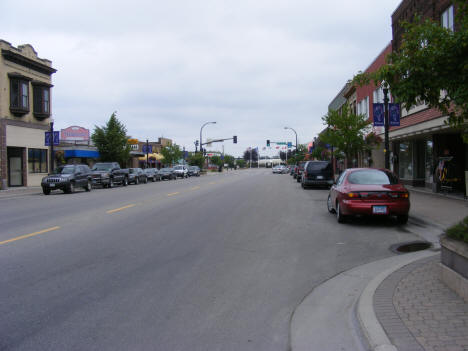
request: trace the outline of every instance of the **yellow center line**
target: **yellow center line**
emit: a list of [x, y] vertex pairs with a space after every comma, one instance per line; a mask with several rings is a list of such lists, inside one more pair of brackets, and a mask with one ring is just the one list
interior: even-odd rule
[[53, 227], [39, 231], [32, 233], [20, 236], [0, 242], [0, 246], [1, 245], [19, 240], [20, 240], [35, 236], [45, 233], [55, 230], [60, 229], [60, 226], [56, 226], [54, 227]]
[[208, 184], [212, 185], [217, 183], [216, 182], [211, 182]]
[[113, 213], [129, 208], [136, 206], [136, 204], [131, 204], [115, 209], [106, 211], [106, 213], [110, 214]]
[[192, 187], [191, 190], [195, 190], [200, 189], [200, 186], [194, 186], [196, 187]]
[[181, 192], [175, 192], [167, 194], [167, 196], [173, 196], [178, 194]]

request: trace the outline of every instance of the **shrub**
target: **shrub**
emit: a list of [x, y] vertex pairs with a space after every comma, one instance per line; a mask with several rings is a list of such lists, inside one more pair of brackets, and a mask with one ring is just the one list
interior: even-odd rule
[[464, 242], [468, 243], [468, 216], [467, 216], [459, 223], [447, 229], [446, 234], [451, 238], [458, 240], [464, 241]]

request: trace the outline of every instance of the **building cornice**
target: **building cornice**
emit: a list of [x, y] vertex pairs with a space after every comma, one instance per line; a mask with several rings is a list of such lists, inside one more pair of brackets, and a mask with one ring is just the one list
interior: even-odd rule
[[43, 74], [50, 76], [58, 71], [53, 68], [41, 63], [28, 58], [22, 55], [6, 49], [2, 49], [1, 52], [4, 59], [28, 68]]

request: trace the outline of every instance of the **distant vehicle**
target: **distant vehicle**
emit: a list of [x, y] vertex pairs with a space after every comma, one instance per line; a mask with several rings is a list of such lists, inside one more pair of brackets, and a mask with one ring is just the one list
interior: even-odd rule
[[93, 185], [102, 185], [105, 189], [105, 187], [112, 188], [116, 184], [120, 184], [124, 186], [128, 185], [128, 169], [121, 169], [119, 164], [116, 162], [106, 162], [102, 163], [95, 163], [92, 169], [92, 173]]
[[177, 177], [184, 178], [188, 178], [188, 170], [187, 166], [183, 165], [178, 165], [173, 168], [174, 172], [175, 173]]
[[287, 173], [288, 169], [283, 165], [277, 165], [273, 167], [272, 168], [272, 173], [280, 174], [284, 174]]
[[128, 171], [129, 172], [128, 177], [128, 184], [135, 184], [144, 183], [146, 184], [148, 180], [147, 177], [146, 173], [140, 168], [129, 168]]
[[329, 213], [336, 213], [337, 221], [342, 224], [352, 215], [389, 216], [396, 216], [399, 223], [404, 224], [408, 222], [408, 215], [410, 207], [409, 194], [408, 190], [401, 184], [396, 176], [388, 170], [383, 169], [363, 168], [352, 168], [344, 171], [331, 189], [327, 201], [327, 205]]
[[154, 168], [145, 168], [144, 171], [147, 177], [147, 179], [153, 181], [151, 182], [160, 181], [161, 179], [161, 177], [158, 171], [158, 169]]
[[197, 166], [189, 166], [188, 169], [188, 175], [191, 176], [195, 176], [199, 177], [200, 175], [200, 168]]
[[178, 178], [174, 172], [173, 168], [166, 167], [168, 168], [163, 168], [159, 170], [159, 174], [161, 175], [161, 180], [167, 179], [168, 180], [174, 180]]
[[49, 195], [52, 190], [61, 190], [66, 193], [73, 193], [77, 187], [81, 187], [90, 192], [92, 188], [92, 173], [90, 169], [87, 165], [83, 165], [64, 165], [56, 168], [53, 173], [43, 178], [41, 182], [42, 190], [45, 195]]
[[301, 180], [301, 184], [302, 188], [313, 186], [324, 186], [331, 187], [333, 184], [333, 171], [331, 162], [327, 161], [308, 161], [304, 166], [304, 170], [302, 174]]

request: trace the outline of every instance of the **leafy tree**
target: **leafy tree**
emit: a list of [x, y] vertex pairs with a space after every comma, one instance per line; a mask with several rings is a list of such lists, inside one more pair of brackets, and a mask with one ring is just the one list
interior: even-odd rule
[[173, 164], [178, 162], [182, 157], [183, 153], [179, 146], [175, 144], [174, 144], [163, 147], [161, 150], [161, 154], [163, 155], [164, 159], [164, 164], [169, 165], [173, 165]]
[[236, 162], [236, 166], [237, 164], [240, 168], [244, 168], [246, 165], [246, 161], [243, 159], [237, 159]]
[[290, 158], [288, 158], [288, 164], [296, 164], [297, 162], [304, 161], [306, 155], [308, 151], [307, 145], [303, 144], [298, 144], [297, 149], [292, 151], [292, 155], [294, 155]]
[[286, 161], [286, 159], [288, 160], [292, 158], [294, 154], [294, 151], [290, 150], [287, 150], [287, 152], [281, 151], [280, 150], [279, 156], [282, 161]]
[[248, 149], [244, 152], [243, 157], [245, 161], [250, 162], [251, 159], [253, 161], [251, 162], [258, 161], [258, 151], [255, 147], [254, 149]]
[[373, 73], [359, 73], [354, 77], [353, 82], [359, 85], [367, 85], [372, 80], [376, 85], [385, 80], [388, 84], [393, 96], [399, 101], [404, 104], [407, 109], [424, 101], [428, 106], [439, 110], [445, 115], [449, 115], [449, 123], [456, 128], [464, 128], [463, 137], [465, 142], [468, 143], [468, 129], [466, 125], [468, 121], [468, 2], [464, 0], [456, 0], [457, 8], [455, 19], [455, 32], [442, 27], [439, 23], [431, 19], [426, 19], [416, 16], [412, 23], [403, 22], [404, 32], [399, 50], [390, 54], [387, 59], [388, 63]]
[[219, 167], [220, 165], [221, 167], [224, 163], [224, 162], [221, 158], [220, 156], [216, 155], [215, 155], [211, 157], [210, 160], [211, 163]]
[[333, 145], [337, 153], [342, 152], [346, 157], [348, 161], [348, 166], [351, 166], [351, 160], [356, 156], [358, 152], [369, 150], [369, 144], [366, 143], [365, 138], [366, 134], [370, 131], [370, 123], [364, 115], [355, 115], [346, 103], [342, 108], [341, 112], [334, 110], [330, 110], [326, 115], [322, 117], [324, 124], [330, 126], [320, 136], [322, 142]]
[[225, 155], [224, 158], [224, 163], [228, 164], [228, 167], [233, 168], [235, 167], [235, 160], [234, 156], [229, 155]]
[[104, 162], [119, 162], [121, 166], [125, 165], [130, 155], [130, 147], [127, 142], [128, 138], [126, 134], [127, 131], [125, 126], [117, 119], [115, 111], [108, 121], [105, 126], [100, 127], [96, 126], [91, 136], [91, 139], [98, 150], [100, 154], [100, 160]]
[[197, 166], [201, 169], [202, 169], [205, 162], [205, 158], [202, 153], [198, 153], [194, 153], [193, 154], [189, 156], [188, 161], [189, 165], [193, 166]]

